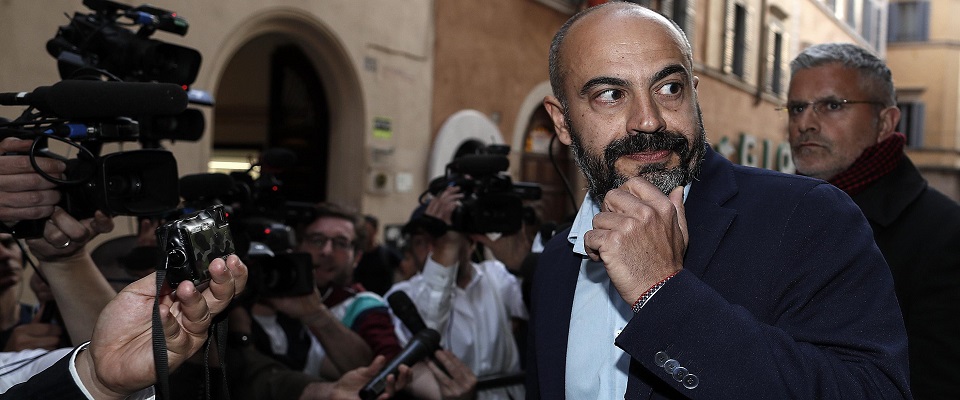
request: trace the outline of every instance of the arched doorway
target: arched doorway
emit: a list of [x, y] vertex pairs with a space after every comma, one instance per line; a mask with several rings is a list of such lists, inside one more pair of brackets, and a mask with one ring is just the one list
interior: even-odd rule
[[283, 193], [288, 200], [315, 202], [326, 199], [326, 184], [322, 181], [327, 175], [327, 157], [330, 131], [329, 110], [323, 84], [316, 70], [299, 46], [281, 35], [265, 35], [252, 40], [239, 49], [225, 70], [216, 96], [217, 102], [215, 122], [217, 129], [213, 137], [213, 159], [231, 158], [240, 163], [236, 169], [243, 169], [243, 161], [254, 161], [266, 150], [286, 149], [290, 152], [269, 161], [281, 171], [276, 175], [283, 183]]
[[280, 147], [291, 150], [297, 160], [293, 164], [286, 156], [274, 161], [287, 165], [279, 176], [283, 182], [282, 190], [288, 200], [311, 202], [332, 201], [347, 205], [359, 205], [362, 197], [362, 186], [355, 183], [363, 179], [363, 168], [356, 168], [356, 160], [363, 160], [364, 109], [359, 80], [351, 59], [335, 34], [311, 16], [282, 9], [259, 13], [254, 20], [244, 23], [225, 45], [218, 64], [221, 71], [215, 94], [211, 164], [220, 161], [233, 162], [231, 169], [241, 169], [250, 162], [258, 159], [262, 151]]

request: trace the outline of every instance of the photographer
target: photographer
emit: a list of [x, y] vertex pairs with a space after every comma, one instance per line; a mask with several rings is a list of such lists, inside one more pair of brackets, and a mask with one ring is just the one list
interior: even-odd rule
[[[427, 253], [421, 273], [408, 280], [395, 284], [388, 293], [388, 297], [397, 290], [407, 293], [421, 314], [427, 326], [441, 332], [443, 346], [464, 362], [482, 382], [484, 376], [520, 373], [520, 356], [512, 329], [514, 319], [526, 320], [528, 314], [522, 300], [519, 281], [500, 261], [489, 260], [478, 263], [470, 261], [479, 234], [469, 234], [451, 229], [453, 214], [463, 196], [459, 187], [451, 185], [415, 212], [405, 229], [409, 234], [410, 243], [422, 243], [413, 253]], [[479, 391], [478, 399], [523, 398], [523, 388], [520, 384], [506, 387]], [[405, 329], [398, 329], [398, 335], [409, 339], [410, 333]]]

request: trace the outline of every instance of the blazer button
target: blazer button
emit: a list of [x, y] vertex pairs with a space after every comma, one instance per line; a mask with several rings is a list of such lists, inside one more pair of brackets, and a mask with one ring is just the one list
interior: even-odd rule
[[682, 382], [684, 387], [688, 389], [693, 389], [697, 387], [699, 383], [699, 381], [698, 377], [694, 374], [689, 374], [684, 377]]
[[670, 358], [666, 352], [662, 351], [656, 353], [655, 358], [655, 364], [659, 367], [663, 367], [665, 362]]
[[678, 382], [682, 382], [685, 377], [689, 374], [688, 370], [684, 367], [680, 367], [676, 368], [673, 372], [673, 378]]
[[679, 367], [680, 367], [680, 363], [677, 360], [673, 359], [669, 359], [664, 363], [663, 367], [666, 372], [670, 374], [673, 374], [675, 370]]

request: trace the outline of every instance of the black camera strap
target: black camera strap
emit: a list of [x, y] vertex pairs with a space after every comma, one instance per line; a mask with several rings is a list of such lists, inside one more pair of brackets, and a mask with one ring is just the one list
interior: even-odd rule
[[152, 316], [152, 333], [154, 358], [157, 381], [155, 385], [155, 398], [159, 400], [167, 399], [169, 394], [169, 378], [167, 350], [162, 323], [160, 318], [159, 309], [162, 288], [166, 273], [166, 264], [164, 268], [156, 270], [156, 293]]
[[[156, 377], [155, 392], [155, 399], [162, 400], [170, 398], [169, 373], [169, 367], [166, 343], [159, 312], [160, 296], [166, 273], [166, 264], [163, 269], [157, 269], [156, 276], [157, 293], [153, 309], [152, 322], [152, 335]], [[211, 399], [210, 384], [210, 367], [208, 363], [212, 337], [217, 336], [217, 350], [219, 357], [222, 382], [222, 398], [230, 399], [225, 367], [227, 335], [228, 330], [226, 318], [222, 318], [219, 322], [215, 322], [210, 328], [209, 334], [204, 346], [204, 362], [206, 399]]]

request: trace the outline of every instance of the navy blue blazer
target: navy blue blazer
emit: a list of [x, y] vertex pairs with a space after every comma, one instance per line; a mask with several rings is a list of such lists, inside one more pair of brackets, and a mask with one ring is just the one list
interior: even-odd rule
[[[907, 359], [907, 339], [890, 272], [861, 211], [846, 194], [823, 181], [733, 164], [709, 148], [699, 180], [694, 182], [684, 203], [690, 238], [683, 270], [668, 282], [629, 322], [615, 343], [632, 357], [625, 398], [762, 399], [867, 399], [910, 398]], [[564, 399], [567, 342], [574, 291], [582, 257], [574, 253], [564, 231], [548, 243], [533, 275], [527, 371], [527, 396], [531, 399]], [[676, 378], [667, 371], [679, 366], [686, 370]], [[676, 360], [673, 365], [662, 366], [667, 358]]]

